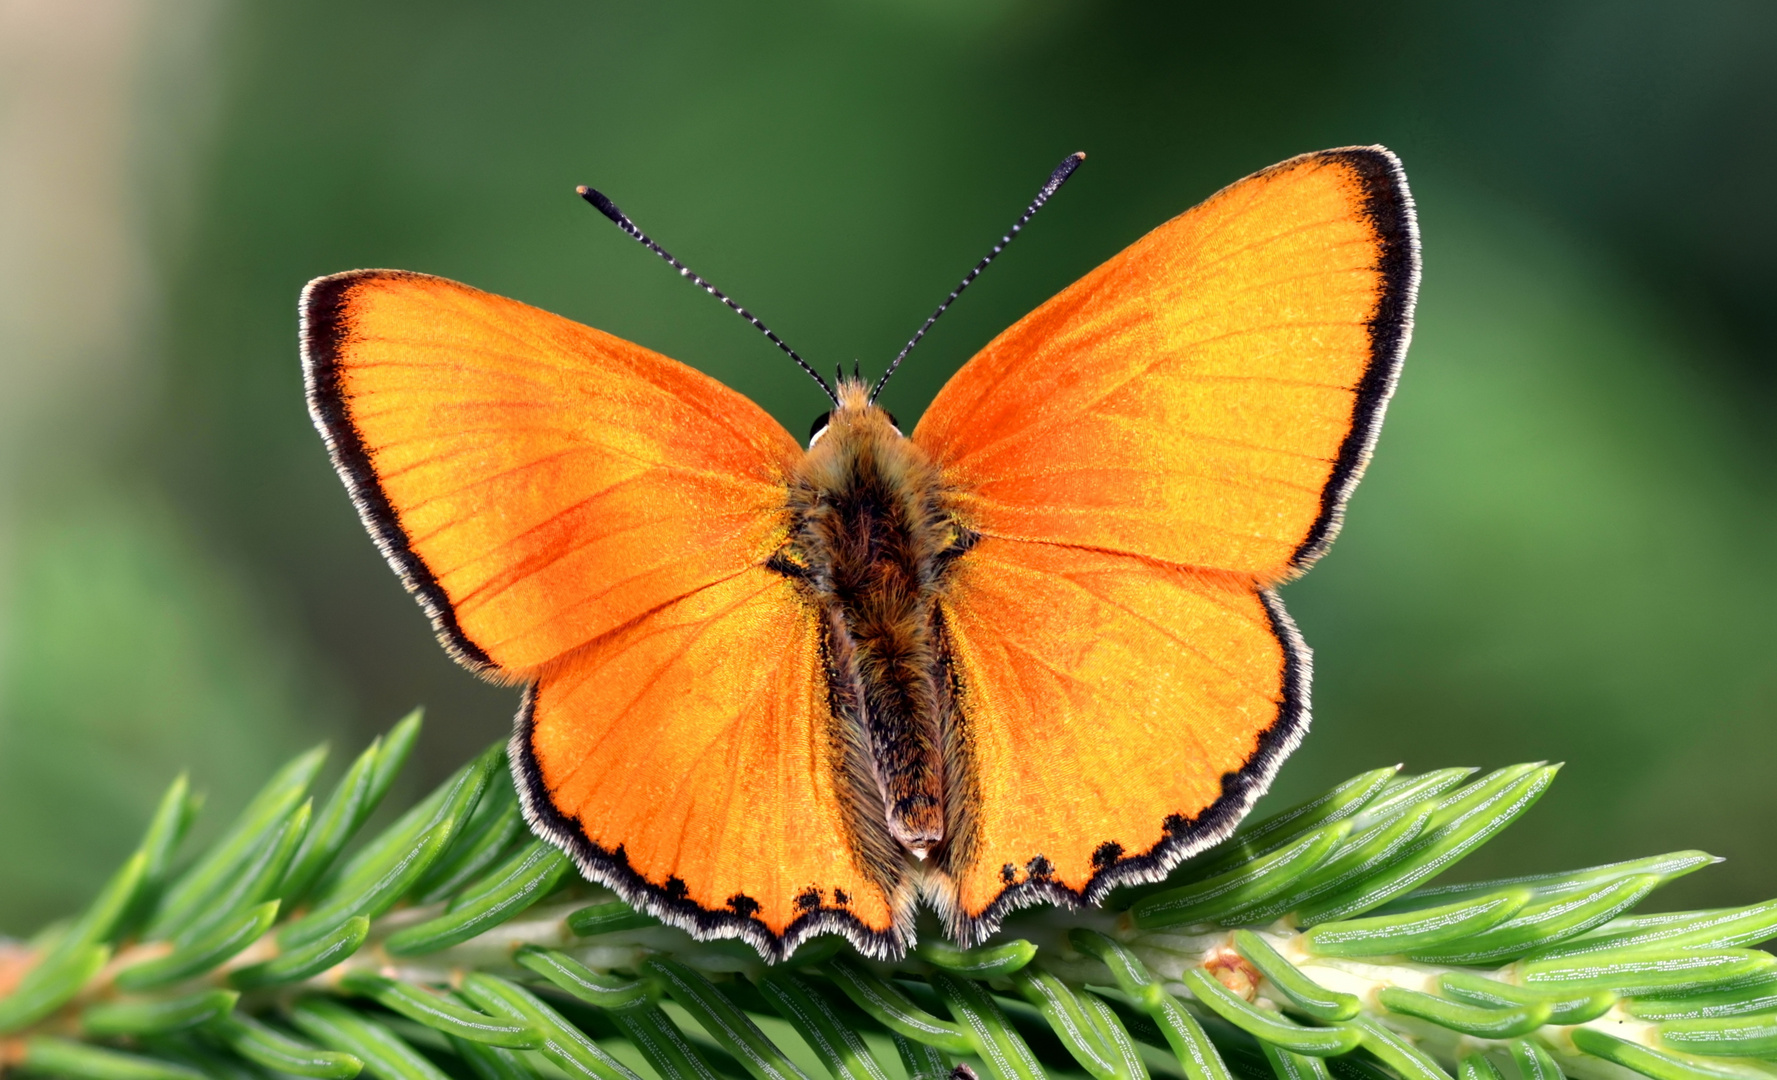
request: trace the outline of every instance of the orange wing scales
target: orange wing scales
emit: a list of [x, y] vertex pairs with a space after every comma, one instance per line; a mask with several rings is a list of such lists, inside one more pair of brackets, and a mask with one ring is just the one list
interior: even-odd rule
[[1006, 910], [1041, 900], [1097, 902], [1114, 885], [1157, 877], [1178, 860], [1219, 840], [1238, 822], [1305, 731], [1310, 659], [1279, 603], [1232, 575], [1163, 567], [1130, 556], [989, 538], [961, 559], [943, 614], [977, 788], [967, 863], [949, 869], [956, 883], [957, 931], [971, 938], [989, 932]]
[[965, 838], [936, 884], [957, 935], [979, 941], [1011, 909], [1041, 900], [1093, 902], [1117, 885], [1159, 879], [1180, 860], [1229, 834], [1309, 725], [1310, 656], [1270, 587], [1305, 570], [1332, 542], [1346, 500], [1366, 464], [1406, 347], [1419, 271], [1416, 227], [1400, 164], [1380, 147], [1307, 154], [1242, 180], [1145, 236], [997, 337], [944, 387], [911, 436], [940, 467], [957, 517], [985, 539], [956, 561], [942, 608], [968, 759], [956, 763], [970, 793], [957, 809]]
[[611, 884], [630, 903], [705, 935], [745, 937], [769, 957], [784, 957], [809, 935], [838, 930], [872, 953], [902, 946], [911, 899], [894, 896], [865, 869], [842, 809], [843, 736], [828, 706], [819, 627], [788, 579], [758, 567], [672, 603], [550, 666], [530, 695], [511, 749], [530, 821], [574, 856], [587, 876]]
[[311, 408], [370, 529], [460, 659], [485, 672], [514, 679], [668, 601], [769, 559], [785, 530], [783, 472], [801, 451], [789, 434], [744, 397], [682, 364], [561, 317], [443, 279], [390, 271], [361, 271], [318, 280], [306, 291], [304, 339]]
[[708, 377], [648, 350], [528, 306], [438, 278], [392, 271], [361, 271], [317, 280], [305, 291], [303, 341], [310, 408], [367, 526], [458, 659], [488, 677], [529, 683], [510, 756], [532, 826], [574, 855], [583, 871], [637, 906], [701, 933], [744, 937], [768, 956], [786, 955], [805, 936], [835, 930], [875, 953], [904, 947], [912, 904], [906, 886], [865, 869], [863, 852], [880, 853], [880, 838], [852, 836], [856, 757], [829, 705], [818, 614], [767, 563], [788, 531], [787, 472], [802, 455], [798, 443], [757, 406]]
[[1300, 572], [1331, 541], [1343, 501], [1363, 469], [1406, 343], [1417, 276], [1417, 245], [1411, 206], [1398, 165], [1385, 151], [1363, 149], [1304, 155], [1242, 181], [1144, 237], [997, 337], [942, 390], [912, 436], [943, 466], [960, 512], [983, 534], [1123, 551], [1172, 563], [1242, 572], [1273, 582]]

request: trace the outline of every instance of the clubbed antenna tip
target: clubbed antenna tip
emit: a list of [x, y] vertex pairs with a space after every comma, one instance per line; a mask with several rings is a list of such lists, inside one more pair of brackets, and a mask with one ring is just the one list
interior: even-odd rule
[[1010, 243], [1037, 212], [1073, 174], [1086, 158], [1084, 151], [1069, 155], [1054, 169], [1024, 213], [984, 258], [979, 261], [929, 317], [891, 363], [871, 392], [869, 400], [874, 402], [901, 363], [947, 309], [960, 295]]
[[622, 230], [674, 267], [679, 273], [744, 318], [762, 333], [819, 384], [824, 393], [837, 405], [838, 399], [833, 389], [802, 357], [755, 316], [705, 279], [691, 270], [645, 234], [603, 193], [587, 185], [578, 185], [576, 193]]

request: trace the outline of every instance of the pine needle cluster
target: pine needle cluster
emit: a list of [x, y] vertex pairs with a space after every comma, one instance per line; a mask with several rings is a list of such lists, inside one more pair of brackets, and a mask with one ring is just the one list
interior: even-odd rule
[[774, 967], [737, 942], [698, 942], [579, 880], [564, 857], [526, 830], [498, 746], [483, 753], [375, 835], [359, 836], [418, 737], [416, 715], [362, 752], [324, 801], [308, 795], [325, 755], [316, 749], [286, 764], [209, 849], [182, 858], [179, 845], [199, 805], [183, 777], [168, 789], [141, 842], [85, 911], [0, 954], [0, 1069], [83, 1080], [262, 1080], [276, 1076], [392, 1080], [937, 1080], [970, 1070], [993, 1079], [1218, 1080], [1777, 1080], [1777, 957], [1751, 947], [1777, 935], [1777, 904], [1636, 916], [1635, 908], [1662, 883], [1715, 861], [1693, 850], [1561, 873], [1443, 886], [1434, 880], [1530, 809], [1556, 777], [1552, 766], [1365, 773], [1302, 805], [1254, 824], [1159, 884], [1118, 893], [1104, 909], [1020, 912], [988, 946], [960, 951], [930, 933], [900, 962], [866, 960], [838, 938], [817, 939]]

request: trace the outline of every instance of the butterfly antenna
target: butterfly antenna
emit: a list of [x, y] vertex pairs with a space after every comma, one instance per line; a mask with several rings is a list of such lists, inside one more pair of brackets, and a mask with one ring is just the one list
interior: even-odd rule
[[1010, 243], [1042, 207], [1069, 178], [1085, 159], [1085, 152], [1076, 152], [1065, 159], [1053, 171], [1022, 215], [986, 256], [979, 261], [965, 276], [959, 284], [929, 317], [895, 358], [871, 392], [869, 400], [873, 403], [900, 364], [956, 299]]
[[607, 197], [595, 189], [582, 185], [575, 189], [579, 195], [626, 233], [674, 267], [679, 273], [751, 323], [819, 384], [825, 394], [837, 405], [839, 400], [832, 387], [794, 350], [759, 319], [705, 279], [691, 270], [645, 234]]

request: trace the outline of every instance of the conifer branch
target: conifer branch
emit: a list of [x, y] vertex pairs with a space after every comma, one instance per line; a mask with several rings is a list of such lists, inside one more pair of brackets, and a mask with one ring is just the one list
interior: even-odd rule
[[817, 939], [774, 968], [736, 942], [697, 942], [579, 879], [564, 856], [525, 831], [498, 746], [488, 749], [373, 837], [357, 836], [410, 752], [420, 727], [417, 713], [367, 748], [323, 802], [309, 794], [324, 754], [311, 750], [280, 770], [217, 842], [181, 862], [177, 850], [198, 806], [183, 776], [168, 789], [140, 844], [82, 913], [23, 946], [0, 943], [0, 1069], [83, 1080], [259, 1080], [270, 1075], [389, 1080], [673, 1080], [940, 1079], [963, 1066], [994, 1080], [1083, 1075], [1098, 1080], [1146, 1080], [1155, 1073], [1205, 1080], [1617, 1080], [1777, 1080], [1777, 958], [1753, 947], [1777, 936], [1777, 904], [1648, 915], [1633, 912], [1659, 885], [1717, 861], [1693, 850], [1565, 872], [1448, 886], [1434, 880], [1525, 813], [1555, 779], [1556, 768], [1537, 762], [1492, 771], [1370, 772], [1244, 830], [1155, 885], [1122, 891], [1102, 910], [1024, 912], [979, 950], [926, 942], [898, 964], [865, 961], [837, 938]]

